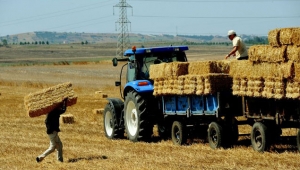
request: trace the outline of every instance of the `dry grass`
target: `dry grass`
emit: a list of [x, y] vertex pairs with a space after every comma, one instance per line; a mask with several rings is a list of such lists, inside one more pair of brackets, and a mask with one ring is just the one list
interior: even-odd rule
[[[267, 152], [262, 154], [256, 152], [251, 148], [250, 143], [249, 136], [240, 136], [238, 144], [233, 148], [212, 150], [205, 140], [190, 140], [192, 144], [184, 146], [175, 146], [170, 140], [166, 141], [158, 141], [155, 136], [152, 143], [145, 143], [143, 142], [133, 143], [127, 140], [109, 140], [105, 137], [103, 129], [103, 119], [101, 115], [93, 113], [93, 110], [103, 108], [106, 103], [106, 99], [95, 96], [95, 91], [102, 91], [106, 93], [111, 97], [119, 97], [119, 88], [112, 86], [119, 76], [120, 66], [116, 68], [112, 67], [110, 63], [103, 62], [98, 64], [76, 65], [42, 66], [12, 67], [0, 67], [0, 101], [1, 105], [0, 120], [0, 154], [0, 169], [59, 169], [63, 170], [72, 169], [170, 169], [289, 169], [299, 169], [299, 155], [294, 146], [290, 144], [273, 145], [271, 152]], [[48, 148], [49, 143], [44, 123], [45, 116], [31, 118], [26, 115], [24, 104], [24, 96], [30, 93], [52, 85], [67, 81], [71, 81], [74, 86], [74, 90], [78, 96], [77, 104], [68, 108], [66, 114], [72, 114], [74, 117], [74, 124], [61, 124], [61, 131], [60, 136], [64, 146], [64, 163], [59, 163], [56, 159], [55, 153], [51, 154], [41, 163], [35, 163], [35, 157]], [[240, 126], [240, 133], [250, 133], [250, 127], [248, 126]], [[291, 130], [284, 133], [295, 135], [296, 130]]]

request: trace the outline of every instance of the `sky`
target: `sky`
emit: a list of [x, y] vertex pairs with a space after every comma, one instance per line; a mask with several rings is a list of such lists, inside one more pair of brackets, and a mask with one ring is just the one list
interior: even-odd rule
[[[128, 33], [151, 34], [188, 35], [215, 35], [226, 36], [228, 30], [234, 29], [238, 34], [242, 34], [262, 36], [267, 36], [269, 31], [276, 28], [295, 27], [300, 27], [300, 0], [126, 0], [127, 5]], [[119, 33], [120, 31], [118, 22], [121, 14], [118, 5], [122, 0], [0, 0], [0, 37], [3, 36], [37, 31], [91, 33]]]

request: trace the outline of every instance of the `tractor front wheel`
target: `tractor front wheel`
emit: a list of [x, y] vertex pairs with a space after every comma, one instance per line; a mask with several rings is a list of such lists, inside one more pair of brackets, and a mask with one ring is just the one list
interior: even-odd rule
[[116, 139], [124, 137], [124, 129], [119, 127], [117, 123], [117, 117], [115, 111], [115, 110], [111, 104], [109, 103], [105, 106], [103, 117], [104, 125], [104, 129], [106, 137], [110, 139]]

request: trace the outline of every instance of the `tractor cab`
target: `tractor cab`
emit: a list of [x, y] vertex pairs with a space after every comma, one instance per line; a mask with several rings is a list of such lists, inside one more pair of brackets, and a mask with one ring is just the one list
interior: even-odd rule
[[124, 56], [129, 59], [128, 60], [127, 75], [127, 82], [129, 82], [137, 80], [145, 80], [149, 79], [149, 73], [150, 65], [155, 64], [174, 62], [177, 61], [182, 62], [186, 62], [187, 60], [186, 56], [184, 51], [188, 50], [188, 46], [173, 46], [163, 47], [141, 48], [137, 48], [136, 50], [135, 46], [131, 49], [129, 49], [124, 52]]
[[[129, 61], [122, 67], [121, 74], [123, 69], [127, 64], [126, 84], [125, 87], [129, 85], [130, 86], [134, 86], [134, 83], [138, 83], [142, 80], [146, 80], [150, 82], [150, 84], [153, 84], [152, 80], [149, 80], [150, 65], [155, 64], [175, 62], [177, 61], [180, 62], [187, 62], [185, 51], [188, 50], [188, 46], [171, 46], [159, 47], [141, 48], [137, 48], [133, 45], [132, 49], [129, 49], [124, 52], [124, 58], [119, 59], [114, 57], [113, 61], [113, 65], [117, 67], [118, 61]], [[120, 76], [120, 81], [116, 81], [114, 85], [119, 86], [121, 85], [121, 75]]]

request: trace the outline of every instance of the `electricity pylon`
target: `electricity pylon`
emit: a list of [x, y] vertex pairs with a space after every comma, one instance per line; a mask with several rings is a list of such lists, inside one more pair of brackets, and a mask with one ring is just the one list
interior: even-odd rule
[[123, 54], [124, 50], [129, 48], [130, 47], [130, 43], [128, 29], [128, 25], [126, 25], [132, 23], [128, 20], [127, 15], [127, 8], [132, 8], [132, 6], [127, 3], [126, 0], [120, 0], [120, 2], [113, 7], [119, 7], [119, 20], [115, 22], [119, 24], [117, 31], [119, 31], [117, 47], [116, 56], [119, 57], [123, 57]]

